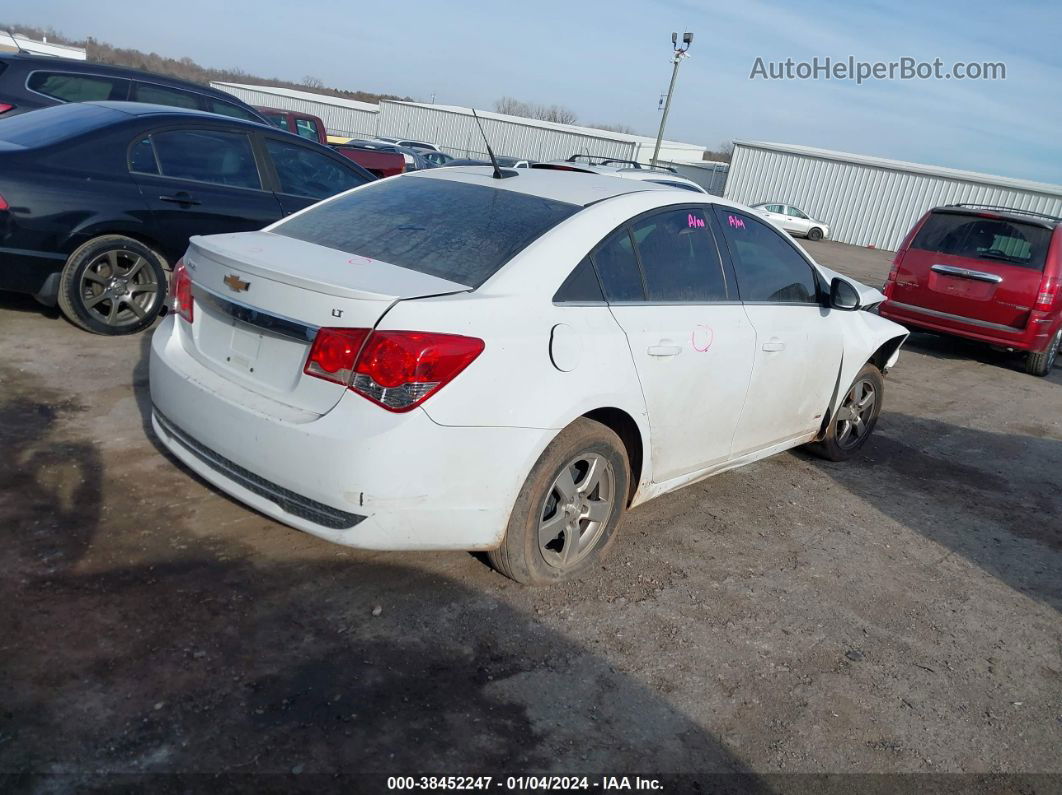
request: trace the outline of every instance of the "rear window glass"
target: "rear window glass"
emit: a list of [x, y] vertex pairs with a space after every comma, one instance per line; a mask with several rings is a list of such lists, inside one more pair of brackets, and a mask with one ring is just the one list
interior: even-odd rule
[[477, 288], [531, 242], [579, 210], [580, 206], [496, 188], [432, 178], [400, 177], [384, 180], [315, 207], [273, 228], [273, 232], [338, 250], [375, 259]]
[[960, 257], [993, 261], [1039, 270], [1043, 269], [1052, 231], [1046, 228], [1007, 219], [995, 219], [952, 213], [938, 212], [930, 215], [917, 234], [911, 248]]
[[33, 147], [46, 146], [93, 130], [125, 116], [112, 109], [84, 104], [69, 104], [49, 107], [7, 118], [0, 118], [0, 139], [20, 146]]

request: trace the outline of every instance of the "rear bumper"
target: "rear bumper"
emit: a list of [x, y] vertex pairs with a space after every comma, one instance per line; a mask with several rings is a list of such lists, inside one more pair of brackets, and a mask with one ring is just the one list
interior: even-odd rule
[[991, 344], [1026, 351], [1038, 351], [1046, 348], [1058, 324], [1058, 320], [1043, 312], [1032, 312], [1027, 327], [1020, 329], [964, 317], [887, 299], [879, 308], [880, 315], [901, 324], [945, 333]]
[[65, 254], [0, 247], [0, 290], [5, 290], [34, 295], [44, 303], [54, 304], [57, 292], [58, 280], [49, 278], [61, 273], [67, 258]]
[[263, 399], [206, 368], [187, 353], [179, 340], [178, 318], [170, 314], [157, 329], [152, 339], [150, 367], [153, 429], [164, 446], [187, 467], [235, 499], [287, 525], [340, 544], [378, 550], [435, 549], [491, 549], [500, 543], [518, 492], [532, 466], [557, 431], [516, 428], [449, 427], [436, 424], [421, 410], [394, 415], [349, 392], [325, 415], [301, 414], [288, 408], [273, 414]]

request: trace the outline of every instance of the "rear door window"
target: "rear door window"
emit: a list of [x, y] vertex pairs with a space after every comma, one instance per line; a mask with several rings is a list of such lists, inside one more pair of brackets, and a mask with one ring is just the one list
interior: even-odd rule
[[207, 110], [214, 113], [257, 123], [262, 123], [262, 120], [252, 113], [232, 103], [227, 102], [210, 97], [202, 96], [201, 98], [206, 105]]
[[578, 205], [524, 194], [517, 191], [427, 177], [408, 176], [386, 179], [321, 204], [279, 224], [270, 231], [352, 254], [378, 260], [477, 288], [531, 242], [581, 209]]
[[985, 218], [958, 213], [936, 212], [931, 214], [920, 229], [911, 245], [915, 249], [959, 257], [997, 262], [1043, 271], [1052, 232], [1050, 229], [1007, 219]]
[[718, 251], [702, 209], [684, 208], [655, 213], [634, 223], [632, 229], [643, 271], [648, 301], [655, 302], [703, 303], [727, 300], [726, 284]]
[[297, 134], [312, 141], [319, 141], [318, 126], [312, 119], [295, 118]]
[[35, 71], [28, 78], [27, 85], [29, 89], [64, 102], [77, 102], [119, 100], [125, 100], [128, 95], [130, 81], [126, 79], [106, 76], [47, 71]]
[[269, 139], [265, 142], [267, 150], [272, 160], [279, 180], [282, 193], [316, 199], [323, 199], [365, 183], [364, 178], [319, 152], [312, 151], [305, 146]]
[[147, 83], [135, 82], [132, 99], [137, 102], [158, 104], [189, 109], [203, 109], [196, 94], [164, 86]]
[[633, 243], [629, 229], [624, 225], [603, 241], [593, 253], [592, 258], [597, 270], [606, 299], [611, 303], [640, 302], [645, 301], [645, 290]]
[[732, 259], [741, 300], [745, 302], [814, 304], [818, 303], [817, 280], [811, 266], [788, 240], [765, 223], [749, 215], [726, 208], [716, 207], [715, 212]]
[[163, 176], [242, 188], [261, 188], [261, 182], [249, 137], [245, 134], [203, 129], [161, 131], [151, 136], [160, 171]]

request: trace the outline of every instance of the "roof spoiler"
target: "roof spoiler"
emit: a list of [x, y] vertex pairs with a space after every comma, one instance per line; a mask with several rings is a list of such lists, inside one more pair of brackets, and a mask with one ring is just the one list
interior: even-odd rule
[[974, 203], [955, 203], [936, 209], [941, 209], [946, 210], [950, 208], [959, 209], [987, 210], [1019, 215], [1027, 215], [1036, 219], [1040, 219], [1057, 223], [1062, 223], [1062, 217], [1030, 210], [1008, 207], [1006, 206]]

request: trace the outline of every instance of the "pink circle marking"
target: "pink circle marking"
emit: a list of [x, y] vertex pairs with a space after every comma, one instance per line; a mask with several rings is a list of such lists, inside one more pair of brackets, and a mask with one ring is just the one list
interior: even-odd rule
[[691, 344], [694, 349], [699, 352], [705, 352], [710, 349], [714, 341], [714, 332], [712, 328], [704, 325], [697, 325], [691, 333]]

